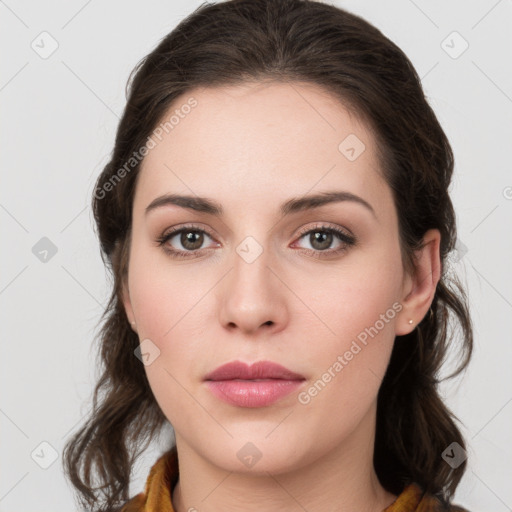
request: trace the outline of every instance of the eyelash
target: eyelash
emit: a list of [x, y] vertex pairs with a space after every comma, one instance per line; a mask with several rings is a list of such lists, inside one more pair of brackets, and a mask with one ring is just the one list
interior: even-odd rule
[[[318, 232], [322, 232], [334, 234], [343, 244], [340, 248], [321, 251], [313, 249], [300, 249], [307, 253], [316, 258], [322, 258], [335, 256], [343, 253], [356, 244], [357, 240], [355, 236], [347, 234], [346, 232], [332, 226], [318, 225], [312, 228], [304, 228], [299, 234], [298, 240], [302, 238], [307, 234]], [[158, 246], [162, 246], [164, 251], [172, 257], [179, 259], [188, 259], [198, 257], [194, 255], [201, 250], [199, 249], [192, 251], [181, 251], [170, 248], [163, 245], [176, 235], [185, 232], [204, 233], [213, 239], [213, 236], [206, 230], [195, 225], [191, 224], [173, 230], [158, 237], [156, 241]]]

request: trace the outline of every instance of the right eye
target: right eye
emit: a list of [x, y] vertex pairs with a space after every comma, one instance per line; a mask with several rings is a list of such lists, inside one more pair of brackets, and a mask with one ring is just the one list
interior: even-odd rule
[[[202, 247], [205, 241], [205, 237], [212, 238], [205, 230], [194, 225], [190, 225], [173, 229], [161, 235], [157, 240], [159, 246], [162, 246], [165, 252], [173, 257], [180, 258], [190, 258], [196, 257], [195, 253], [197, 253]], [[182, 249], [174, 247], [172, 243], [181, 245]], [[176, 239], [174, 243], [172, 239]]]

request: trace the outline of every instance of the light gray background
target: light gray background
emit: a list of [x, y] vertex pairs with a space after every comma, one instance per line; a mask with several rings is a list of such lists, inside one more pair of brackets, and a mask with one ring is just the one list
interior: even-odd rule
[[[0, 414], [0, 510], [4, 512], [71, 511], [77, 508], [59, 462], [66, 435], [74, 430], [87, 410], [95, 376], [95, 328], [110, 288], [100, 257], [89, 205], [95, 179], [109, 158], [119, 117], [125, 104], [125, 86], [130, 70], [184, 17], [201, 4], [197, 1], [152, 0], [147, 2], [98, 1], [38, 2], [0, 0], [0, 42], [3, 48], [0, 77], [2, 181], [0, 207], [2, 238], [0, 292], [2, 339]], [[512, 127], [512, 0], [453, 1], [397, 0], [384, 2], [355, 0], [335, 2], [372, 22], [405, 51], [419, 72], [427, 95], [452, 144], [457, 161], [452, 193], [458, 219], [460, 260], [453, 264], [469, 288], [476, 340], [474, 359], [465, 376], [442, 387], [449, 404], [464, 424], [468, 442], [469, 467], [455, 499], [473, 512], [512, 511], [512, 380], [511, 376], [512, 260], [512, 176], [510, 158]], [[150, 466], [160, 452], [157, 445], [137, 465], [132, 495], [141, 491]], [[43, 236], [51, 239], [58, 252], [44, 263], [31, 250]], [[44, 60], [32, 47], [49, 50], [51, 42], [45, 31], [59, 44], [56, 51]], [[46, 469], [39, 466], [52, 463], [52, 449], [59, 458]]]

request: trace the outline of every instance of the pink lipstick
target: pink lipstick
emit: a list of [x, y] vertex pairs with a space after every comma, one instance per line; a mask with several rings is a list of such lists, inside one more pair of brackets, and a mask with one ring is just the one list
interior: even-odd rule
[[300, 387], [306, 379], [301, 375], [270, 361], [260, 361], [250, 366], [240, 361], [234, 361], [219, 367], [205, 377], [205, 382], [212, 393], [218, 398], [232, 405], [243, 407], [263, 407], [273, 403]]

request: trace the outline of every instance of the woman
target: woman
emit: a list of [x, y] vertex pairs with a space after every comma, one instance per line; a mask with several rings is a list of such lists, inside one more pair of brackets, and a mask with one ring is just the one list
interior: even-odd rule
[[[398, 511], [463, 510], [450, 504], [465, 467], [464, 442], [451, 414], [439, 397], [436, 379], [450, 340], [447, 321], [459, 323], [463, 341], [458, 373], [467, 366], [472, 349], [472, 331], [465, 292], [444, 265], [456, 241], [455, 213], [448, 193], [454, 157], [448, 141], [425, 97], [415, 70], [403, 52], [365, 20], [327, 4], [301, 0], [234, 0], [217, 4], [204, 4], [172, 31], [137, 67], [111, 159], [98, 180], [92, 203], [103, 254], [115, 280], [102, 331], [103, 374], [96, 388], [92, 415], [66, 446], [64, 459], [69, 476], [88, 510], [159, 511], [293, 510]], [[168, 423], [176, 436], [149, 472], [144, 492], [129, 499], [130, 474], [137, 457]]]

